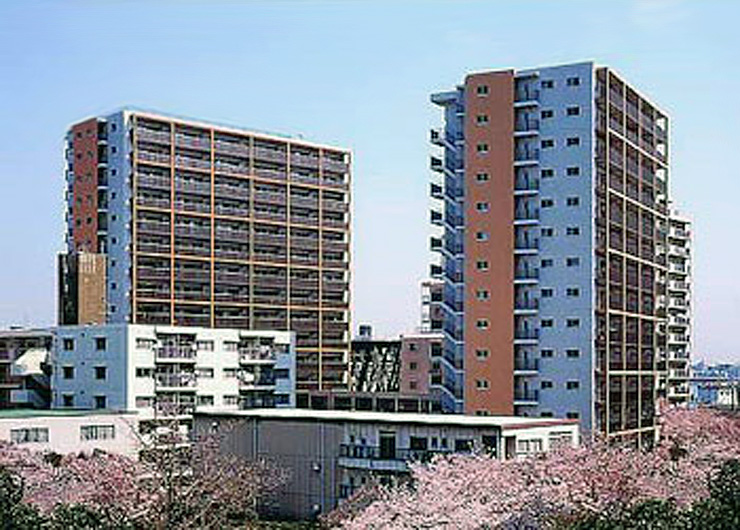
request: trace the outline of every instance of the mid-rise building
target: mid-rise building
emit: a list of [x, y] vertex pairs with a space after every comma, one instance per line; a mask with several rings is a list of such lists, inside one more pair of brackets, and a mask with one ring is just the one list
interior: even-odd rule
[[295, 407], [295, 346], [293, 332], [232, 330], [226, 329], [119, 324], [93, 326], [62, 326], [55, 329], [55, 341], [52, 358], [52, 408], [57, 409], [105, 409], [137, 411], [142, 424], [159, 420], [177, 420], [187, 427], [192, 421], [192, 413], [197, 410], [234, 410], [257, 407]]
[[431, 142], [442, 150], [431, 158], [431, 196], [439, 201], [430, 218], [435, 232], [430, 243], [438, 258], [430, 273], [442, 282], [441, 325], [445, 338], [441, 384], [436, 386], [448, 410], [477, 414], [505, 414], [578, 418], [585, 431], [633, 439], [648, 446], [655, 439], [656, 407], [667, 354], [666, 307], [668, 208], [668, 117], [658, 106], [610, 68], [584, 63], [519, 70], [499, 70], [468, 75], [461, 86], [432, 96], [432, 101], [444, 111], [444, 127], [431, 132]]
[[60, 258], [60, 324], [110, 323], [296, 331], [298, 356], [298, 388], [302, 390], [347, 389], [349, 354], [350, 162], [349, 151], [299, 139], [138, 110], [128, 109], [91, 118], [71, 126], [66, 137], [67, 254]]
[[[0, 409], [20, 407], [39, 408], [47, 408], [49, 403], [49, 387], [48, 374], [44, 372], [42, 365], [52, 346], [52, 330], [43, 328], [35, 329], [20, 328], [0, 331]], [[33, 362], [34, 370], [26, 370], [26, 366]]]

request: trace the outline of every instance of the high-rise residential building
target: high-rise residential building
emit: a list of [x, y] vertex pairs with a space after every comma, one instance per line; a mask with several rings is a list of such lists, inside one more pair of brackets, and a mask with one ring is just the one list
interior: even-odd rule
[[460, 87], [431, 96], [444, 113], [444, 127], [432, 131], [431, 142], [443, 150], [432, 158], [431, 196], [440, 204], [432, 212], [432, 247], [439, 259], [431, 268], [432, 277], [443, 280], [441, 307], [444, 342], [442, 383], [434, 387], [443, 397], [446, 409], [474, 414], [506, 414], [579, 418], [583, 429], [650, 444], [655, 436], [656, 406], [666, 365], [666, 301], [668, 210], [668, 116], [611, 68], [582, 63], [522, 70], [501, 70], [468, 75]]
[[60, 258], [60, 324], [114, 323], [150, 324], [267, 330], [294, 330], [297, 334], [299, 390], [347, 389], [349, 355], [350, 153], [344, 149], [316, 144], [300, 139], [149, 112], [128, 109], [83, 121], [70, 127], [66, 141], [67, 254]]
[[667, 312], [668, 316], [667, 349], [667, 398], [670, 403], [688, 404], [690, 399], [690, 388], [692, 340], [692, 299], [691, 262], [692, 246], [691, 221], [676, 210], [672, 210], [669, 219], [668, 242], [667, 298], [668, 302]]

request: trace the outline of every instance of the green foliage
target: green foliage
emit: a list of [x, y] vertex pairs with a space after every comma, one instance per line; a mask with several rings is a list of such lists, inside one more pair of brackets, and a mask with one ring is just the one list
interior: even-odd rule
[[740, 526], [740, 460], [729, 460], [722, 465], [709, 484], [710, 494], [709, 498], [693, 506], [691, 511], [692, 527], [696, 529], [737, 530]]

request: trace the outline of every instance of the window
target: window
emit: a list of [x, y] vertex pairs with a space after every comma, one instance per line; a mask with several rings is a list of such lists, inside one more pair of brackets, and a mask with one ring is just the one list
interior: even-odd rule
[[566, 79], [566, 85], [569, 86], [579, 86], [580, 84], [580, 78], [578, 77], [570, 77]]
[[541, 202], [541, 206], [542, 208], [546, 208], [553, 207], [554, 205], [554, 200], [552, 199], [546, 198], [548, 199], [542, 199]]
[[63, 341], [63, 350], [66, 351], [70, 351], [74, 350], [74, 339], [70, 338], [64, 338]]
[[566, 141], [566, 145], [569, 146], [576, 146], [580, 145], [580, 138], [578, 137], [568, 137]]
[[546, 418], [550, 418], [553, 417], [553, 413], [550, 411], [543, 411], [540, 413], [540, 417]]
[[65, 407], [73, 407], [74, 405], [74, 394], [65, 394], [63, 395], [62, 396], [62, 406]]
[[485, 182], [489, 180], [489, 176], [488, 173], [477, 173], [476, 176], [476, 181], [479, 182]]
[[541, 327], [544, 328], [552, 328], [553, 326], [553, 320], [551, 319], [543, 319], [541, 322]]
[[115, 425], [84, 425], [80, 427], [80, 440], [83, 441], [115, 439]]
[[476, 123], [479, 125], [484, 125], [488, 123], [489, 119], [488, 120], [488, 115], [482, 114], [476, 116]]
[[488, 153], [489, 148], [487, 143], [479, 143], [476, 145], [476, 149], [477, 153], [482, 154]]
[[554, 234], [554, 230], [555, 229], [547, 227], [549, 228], [543, 228], [541, 229], [541, 233], [543, 237], [552, 237]]
[[214, 351], [214, 341], [212, 340], [198, 340], [200, 341], [196, 341], [196, 347], [198, 351]]
[[476, 232], [476, 240], [479, 241], [487, 241], [489, 238], [489, 236], [487, 232], [478, 231], [480, 232]]
[[236, 378], [237, 376], [237, 369], [233, 368], [224, 368], [223, 371], [224, 377], [228, 379], [231, 378]]
[[20, 429], [11, 429], [10, 433], [11, 435], [11, 442], [20, 444], [25, 443], [44, 443], [49, 441], [49, 432], [48, 428], [22, 428]]
[[544, 178], [550, 178], [554, 176], [554, 171], [555, 170], [547, 168], [549, 169], [542, 169], [541, 172], [541, 177]]
[[481, 301], [488, 300], [489, 298], [489, 291], [487, 290], [477, 290], [476, 293], [476, 298]]
[[553, 266], [553, 260], [549, 258], [547, 258], [541, 260], [541, 267], [544, 268], [549, 268]]
[[578, 206], [579, 204], [579, 197], [568, 197], [566, 200], [566, 205], [569, 206]]
[[476, 210], [480, 212], [488, 212], [489, 210], [489, 203], [487, 202], [477, 202], [476, 205]]
[[149, 378], [153, 376], [153, 369], [149, 368], [136, 368], [135, 373], [136, 377], [139, 378]]
[[479, 329], [487, 329], [489, 326], [489, 321], [486, 319], [478, 319], [476, 322], [476, 327]]
[[566, 296], [571, 297], [579, 297], [580, 295], [580, 289], [571, 287], [566, 289]]
[[135, 396], [135, 406], [138, 408], [148, 408], [154, 406], [154, 397], [150, 396]]
[[479, 85], [476, 87], [476, 91], [477, 95], [482, 96], [488, 95], [489, 91], [489, 89], [487, 85]]
[[111, 282], [111, 290], [115, 290], [117, 289], [117, 285], [116, 282]]
[[238, 349], [238, 342], [230, 341], [224, 341], [224, 350], [227, 351], [237, 351]]
[[569, 166], [566, 170], [566, 175], [569, 176], [578, 176], [580, 173], [580, 168], [577, 166]]
[[566, 381], [566, 388], [569, 390], [579, 389], [580, 385], [579, 381], [576, 380]]
[[409, 351], [417, 351], [417, 344], [413, 342], [412, 342], [408, 344], [408, 347]]
[[63, 379], [73, 379], [74, 377], [74, 366], [63, 366], [62, 369], [62, 375]]
[[542, 380], [541, 383], [541, 389], [548, 389], [553, 387], [553, 382], [549, 380]]
[[488, 390], [490, 386], [488, 380], [483, 379], [480, 379], [476, 380], [476, 388], [479, 390]]
[[569, 267], [575, 267], [580, 265], [580, 258], [576, 257], [570, 257], [566, 258], [566, 266]]
[[232, 406], [234, 405], [238, 405], [239, 401], [239, 397], [236, 395], [227, 395], [223, 397], [223, 401], [224, 405]]
[[554, 88], [554, 81], [552, 80], [542, 80], [541, 83], [541, 87], [544, 89], [550, 89]]
[[541, 297], [544, 298], [549, 298], [553, 296], [553, 289], [549, 288], [545, 288], [541, 290]]
[[99, 395], [94, 397], [95, 407], [97, 409], [105, 409], [107, 406], [107, 397], [104, 395]]
[[578, 358], [580, 355], [580, 350], [576, 349], [567, 349], [566, 352], [567, 357], [572, 358]]
[[484, 260], [481, 260], [476, 262], [476, 269], [479, 270], [483, 271], [488, 270], [489, 266], [488, 262]]
[[578, 227], [567, 227], [566, 232], [567, 235], [579, 235], [580, 233], [580, 228]]
[[201, 396], [197, 396], [197, 406], [213, 406], [215, 402], [214, 397], [213, 395], [199, 395]]
[[546, 148], [550, 148], [554, 147], [555, 143], [553, 139], [545, 139], [541, 141], [541, 146], [543, 149]]
[[107, 367], [103, 366], [97, 366], [94, 368], [95, 374], [95, 379], [98, 380], [105, 380], [107, 377]]
[[409, 382], [409, 389], [412, 390], [416, 390], [418, 389], [418, 385], [417, 381], [413, 380], [412, 380], [410, 381]]
[[580, 325], [580, 319], [574, 318], [570, 319], [566, 319], [566, 326], [569, 328], [579, 327]]
[[463, 453], [472, 451], [473, 447], [473, 440], [467, 439], [456, 439], [455, 441], [454, 448], [455, 452], [459, 452]]
[[554, 354], [554, 351], [551, 349], [545, 349], [541, 350], [541, 357], [544, 358], [552, 358]]
[[580, 115], [580, 107], [576, 106], [568, 106], [566, 110], [566, 115], [569, 116], [575, 116]]
[[418, 362], [413, 361], [409, 363], [409, 369], [413, 371], [417, 370], [418, 368]]
[[479, 359], [486, 359], [488, 358], [490, 353], [488, 349], [477, 349], [476, 352], [476, 357]]
[[541, 113], [541, 118], [544, 119], [552, 118], [554, 115], [554, 114], [553, 110], [548, 110], [543, 110]]
[[142, 338], [136, 338], [135, 344], [137, 349], [151, 349], [155, 346], [156, 342], [154, 339]]

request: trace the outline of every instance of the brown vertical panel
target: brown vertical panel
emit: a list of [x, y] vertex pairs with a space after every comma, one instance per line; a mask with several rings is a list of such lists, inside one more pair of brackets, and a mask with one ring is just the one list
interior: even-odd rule
[[72, 231], [74, 250], [83, 250], [94, 253], [98, 252], [97, 232], [98, 228], [98, 207], [97, 200], [98, 188], [97, 177], [98, 155], [97, 120], [93, 118], [72, 126], [71, 132], [73, 136], [72, 145], [74, 157], [73, 166], [74, 181], [73, 186]]
[[[465, 163], [466, 172], [465, 193], [465, 337], [465, 413], [484, 411], [491, 414], [513, 414], [513, 368], [514, 358], [513, 347], [514, 321], [513, 317], [514, 237], [513, 219], [514, 211], [513, 189], [514, 185], [513, 155], [514, 151], [514, 79], [512, 70], [468, 75], [465, 82], [465, 121], [464, 132], [466, 144]], [[475, 298], [478, 289], [489, 291], [490, 298], [481, 302]], [[489, 232], [489, 239], [483, 242], [476, 241], [477, 231]], [[490, 351], [488, 358], [481, 360], [475, 355], [478, 348]], [[478, 202], [488, 202], [489, 212], [480, 212], [475, 209]], [[477, 271], [476, 261], [488, 261], [488, 271]], [[476, 181], [476, 175], [482, 172], [488, 173], [489, 181], [480, 183]], [[488, 319], [488, 329], [477, 329], [476, 322], [480, 319]], [[489, 116], [486, 124], [478, 125], [475, 118], [480, 114]], [[476, 389], [478, 379], [488, 381], [489, 389]], [[489, 152], [480, 154], [477, 150], [478, 144], [487, 144]], [[487, 86], [487, 94], [478, 94], [479, 85]]]

